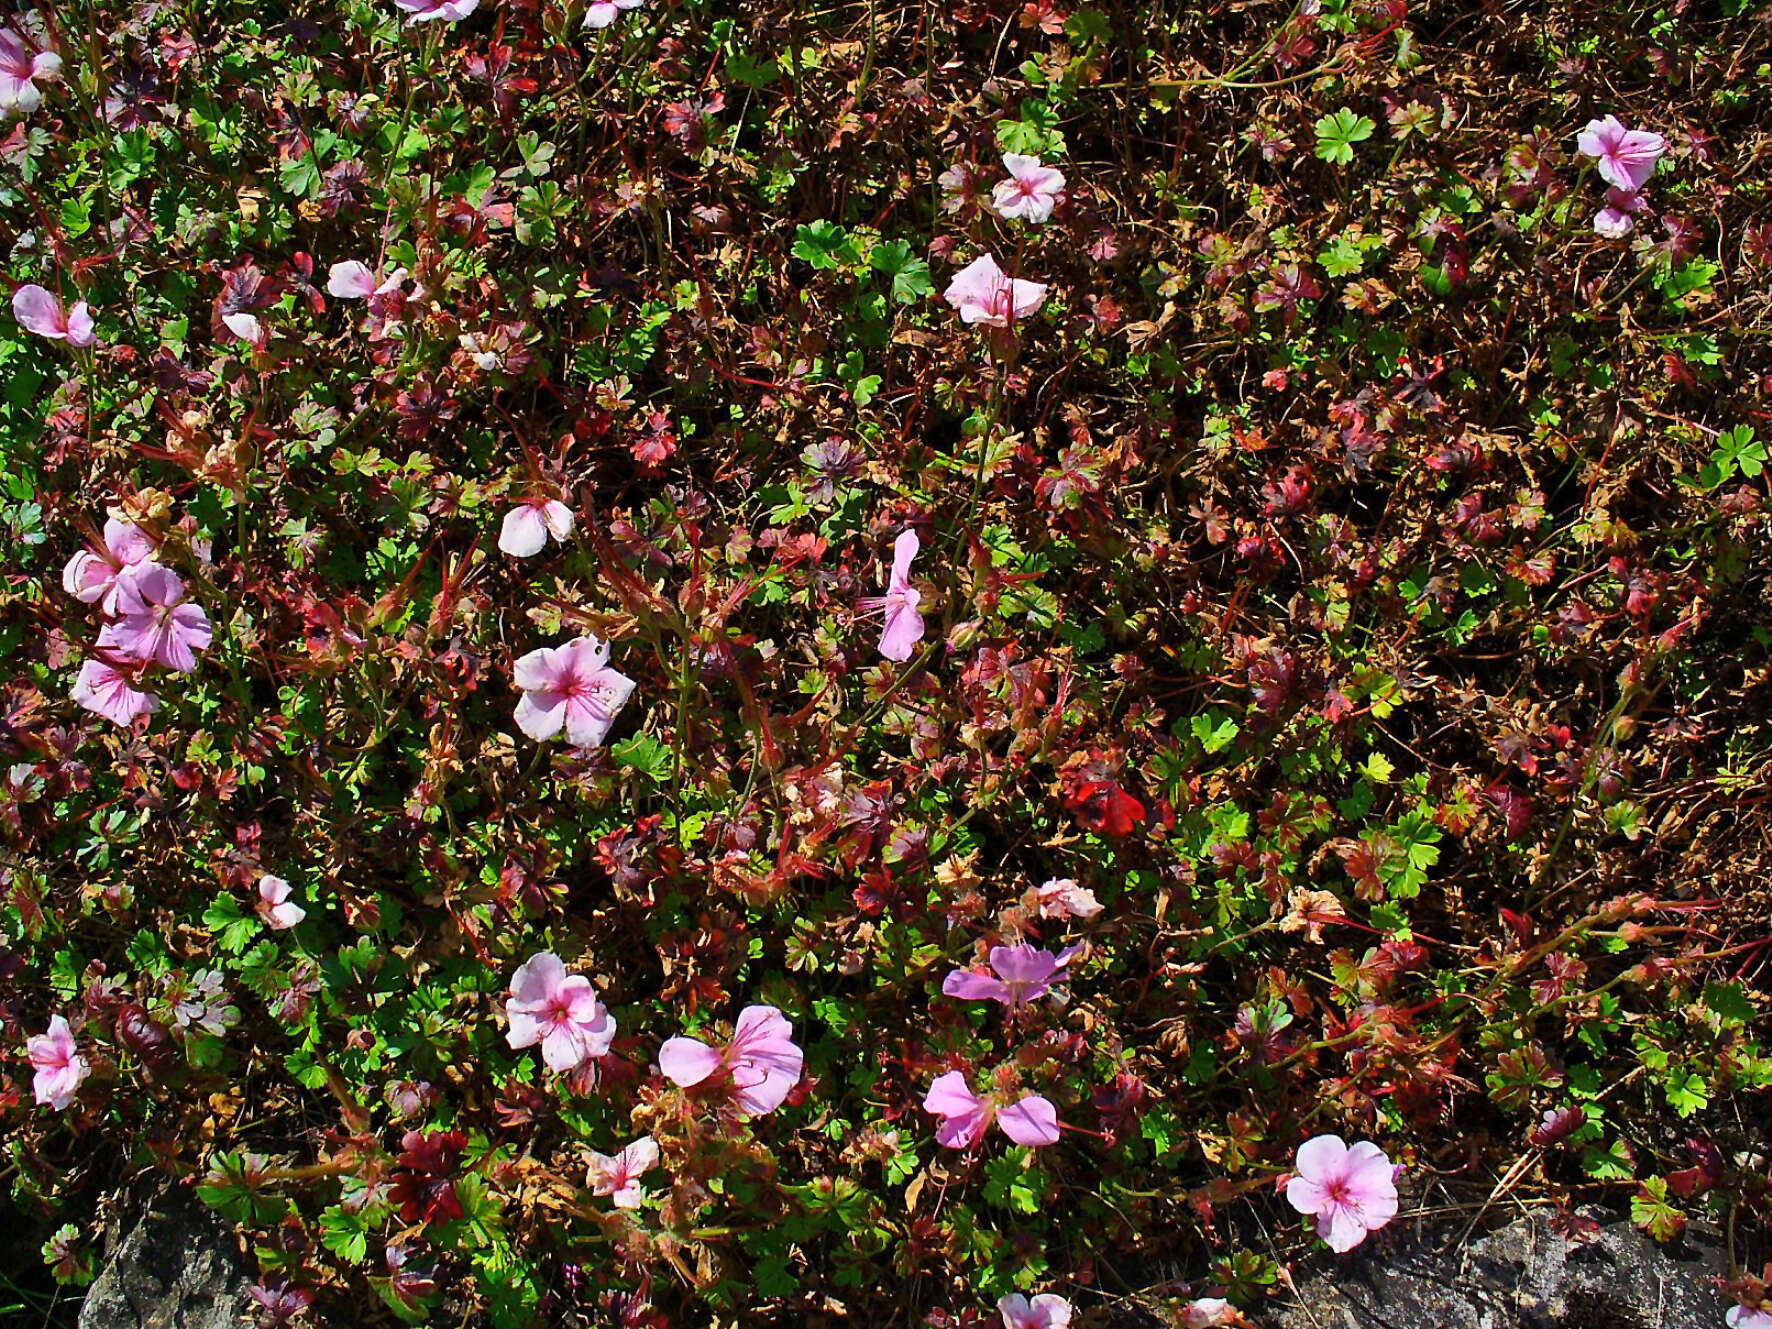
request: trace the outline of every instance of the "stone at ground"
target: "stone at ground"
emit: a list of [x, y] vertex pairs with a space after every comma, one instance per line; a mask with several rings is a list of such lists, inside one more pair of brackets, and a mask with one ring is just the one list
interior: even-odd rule
[[122, 1238], [109, 1253], [105, 1266], [88, 1291], [78, 1319], [78, 1329], [239, 1329], [250, 1306], [246, 1291], [251, 1284], [230, 1226], [183, 1192], [168, 1192], [158, 1197], [121, 1226]]
[[1274, 1314], [1277, 1329], [1721, 1329], [1727, 1305], [1709, 1280], [1724, 1269], [1720, 1248], [1704, 1234], [1689, 1230], [1683, 1239], [1663, 1248], [1625, 1221], [1609, 1221], [1591, 1242], [1571, 1244], [1555, 1232], [1543, 1210], [1445, 1253], [1437, 1253], [1448, 1237], [1387, 1247], [1374, 1242], [1299, 1283], [1299, 1300]]

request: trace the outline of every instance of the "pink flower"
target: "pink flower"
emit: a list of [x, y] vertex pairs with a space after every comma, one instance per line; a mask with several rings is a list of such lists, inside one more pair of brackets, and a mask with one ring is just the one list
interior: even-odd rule
[[643, 0], [593, 0], [587, 10], [582, 26], [589, 29], [602, 29], [611, 26], [620, 16], [623, 11], [635, 9], [641, 4]]
[[249, 312], [236, 311], [222, 314], [221, 321], [234, 336], [257, 347], [262, 346], [268, 337], [268, 330], [257, 316]]
[[803, 1068], [803, 1051], [792, 1040], [792, 1025], [774, 1006], [752, 1005], [741, 1010], [732, 1039], [723, 1049], [715, 1049], [699, 1039], [681, 1036], [670, 1039], [661, 1047], [658, 1058], [661, 1071], [676, 1084], [687, 1089], [719, 1076], [732, 1090], [738, 1107], [745, 1116], [761, 1116], [780, 1106], [799, 1079]]
[[59, 79], [62, 62], [58, 55], [47, 51], [33, 51], [24, 38], [10, 28], [0, 28], [0, 111], [14, 110], [27, 114], [37, 109], [41, 100], [41, 92], [35, 80], [52, 81]]
[[1728, 1329], [1772, 1329], [1772, 1311], [1747, 1307], [1738, 1304], [1729, 1308], [1725, 1315], [1725, 1323]]
[[635, 682], [608, 666], [609, 646], [593, 635], [587, 635], [558, 648], [538, 648], [515, 661], [514, 680], [524, 694], [515, 711], [515, 722], [526, 735], [543, 742], [564, 732], [569, 742], [583, 749], [601, 745], [614, 720], [635, 689]]
[[1584, 155], [1596, 158], [1599, 173], [1609, 184], [1626, 191], [1639, 191], [1654, 174], [1656, 165], [1666, 149], [1666, 142], [1660, 135], [1644, 130], [1629, 130], [1612, 114], [1592, 121], [1578, 137], [1578, 149]]
[[129, 726], [138, 715], [159, 710], [159, 701], [155, 695], [135, 688], [133, 671], [127, 672], [107, 660], [91, 659], [83, 664], [71, 691], [72, 699], [85, 708], [121, 726]]
[[1286, 1184], [1287, 1199], [1299, 1213], [1315, 1215], [1317, 1231], [1335, 1252], [1344, 1253], [1361, 1243], [1369, 1232], [1383, 1227], [1397, 1214], [1396, 1170], [1378, 1145], [1363, 1140], [1349, 1147], [1340, 1137], [1324, 1133], [1301, 1144], [1294, 1159], [1295, 1174]]
[[351, 260], [334, 263], [329, 270], [327, 289], [330, 294], [340, 299], [368, 299], [397, 290], [407, 277], [407, 271], [404, 267], [395, 268], [387, 278], [378, 282], [376, 274], [361, 262]]
[[1235, 1311], [1227, 1300], [1219, 1298], [1200, 1298], [1191, 1302], [1181, 1309], [1181, 1329], [1217, 1329], [1237, 1323]]
[[291, 887], [287, 881], [277, 876], [268, 874], [261, 876], [258, 885], [259, 900], [254, 908], [269, 927], [275, 930], [285, 930], [293, 928], [305, 918], [307, 911], [289, 902]]
[[909, 582], [910, 566], [920, 547], [919, 538], [913, 530], [905, 530], [895, 540], [893, 563], [885, 597], [863, 597], [857, 605], [864, 614], [884, 613], [884, 625], [878, 649], [883, 657], [899, 663], [908, 660], [916, 644], [924, 635], [925, 625], [919, 610], [920, 594]]
[[573, 530], [574, 520], [571, 510], [557, 499], [538, 498], [527, 501], [508, 512], [504, 518], [498, 543], [500, 550], [514, 557], [530, 557], [540, 552], [550, 536], [557, 541], [564, 542]]
[[35, 1071], [33, 1086], [36, 1102], [58, 1111], [66, 1110], [72, 1103], [80, 1085], [90, 1072], [89, 1064], [79, 1055], [74, 1038], [64, 1016], [52, 1016], [46, 1034], [30, 1037], [27, 1041], [27, 1056]]
[[954, 969], [944, 980], [942, 990], [946, 995], [968, 1000], [995, 1000], [1014, 1010], [1018, 1010], [1046, 993], [1076, 953], [1077, 948], [1068, 948], [1056, 955], [1023, 942], [1012, 946], [998, 946], [991, 949], [988, 959], [996, 977], [967, 969]]
[[58, 298], [42, 286], [27, 283], [15, 291], [12, 302], [15, 318], [26, 330], [49, 339], [64, 340], [72, 347], [81, 348], [92, 346], [97, 341], [92, 319], [86, 301], [80, 301], [65, 313]]
[[570, 1071], [607, 1053], [617, 1030], [614, 1018], [598, 1000], [587, 977], [567, 974], [563, 963], [555, 954], [542, 952], [531, 957], [513, 975], [505, 1008], [510, 1027], [506, 1038], [512, 1048], [525, 1048], [540, 1042], [545, 1065], [557, 1072]]
[[478, 6], [478, 0], [395, 0], [397, 7], [409, 14], [407, 21], [409, 25], [428, 21], [441, 20], [449, 22], [457, 22], [472, 14]]
[[1073, 1308], [1065, 1298], [1054, 1294], [1041, 1294], [1030, 1299], [1025, 1295], [1017, 1293], [1004, 1296], [997, 1304], [1005, 1329], [1067, 1329], [1071, 1322]]
[[1008, 328], [1011, 321], [1026, 318], [1034, 313], [1043, 305], [1048, 287], [1044, 284], [1010, 278], [1001, 270], [992, 256], [986, 253], [957, 273], [944, 293], [945, 300], [960, 313], [964, 323]]
[[140, 661], [155, 661], [176, 672], [188, 672], [196, 667], [195, 653], [208, 649], [214, 634], [201, 606], [183, 600], [185, 586], [175, 573], [157, 564], [147, 562], [121, 583], [116, 597], [118, 621], [105, 627], [99, 637], [99, 646], [115, 649]]
[[971, 1092], [963, 1072], [953, 1070], [937, 1078], [927, 1092], [922, 1107], [943, 1119], [937, 1131], [937, 1142], [946, 1147], [967, 1148], [979, 1142], [993, 1123], [1015, 1143], [1034, 1147], [1055, 1144], [1060, 1134], [1056, 1108], [1045, 1098], [1029, 1092], [1004, 1107], [993, 1097], [982, 1097]]
[[615, 1207], [622, 1209], [639, 1208], [646, 1194], [637, 1179], [658, 1164], [659, 1150], [651, 1136], [643, 1136], [612, 1157], [593, 1151], [587, 1179], [595, 1195], [610, 1196]]
[[1607, 191], [1607, 206], [1597, 213], [1592, 224], [1596, 233], [1606, 238], [1617, 239], [1626, 235], [1635, 227], [1633, 216], [1648, 210], [1648, 202], [1639, 191], [1629, 191], [1613, 188]]
[[1022, 219], [1031, 224], [1041, 224], [1049, 219], [1066, 184], [1064, 175], [1055, 168], [1042, 166], [1039, 157], [1010, 153], [1003, 156], [1003, 164], [1011, 177], [998, 183], [993, 188], [993, 205], [998, 214], [1006, 219]]
[[1041, 885], [1037, 891], [1041, 916], [1049, 918], [1071, 918], [1087, 920], [1099, 915], [1103, 907], [1089, 889], [1080, 886], [1072, 879], [1051, 879]]
[[103, 536], [104, 548], [82, 550], [73, 556], [64, 569], [63, 584], [66, 591], [84, 603], [98, 603], [103, 613], [114, 616], [118, 611], [117, 602], [122, 585], [140, 568], [149, 565], [154, 551], [153, 541], [138, 526], [112, 518], [106, 521]]

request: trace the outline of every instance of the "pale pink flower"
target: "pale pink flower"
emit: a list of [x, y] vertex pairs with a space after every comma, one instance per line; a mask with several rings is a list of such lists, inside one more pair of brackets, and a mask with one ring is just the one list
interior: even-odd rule
[[1343, 1253], [1360, 1244], [1369, 1232], [1383, 1227], [1397, 1214], [1396, 1170], [1378, 1145], [1363, 1140], [1349, 1147], [1339, 1136], [1324, 1133], [1301, 1144], [1294, 1160], [1295, 1175], [1286, 1182], [1286, 1198], [1299, 1213], [1315, 1215], [1317, 1232], [1336, 1253]]
[[59, 299], [41, 285], [25, 284], [16, 289], [12, 303], [15, 319], [28, 331], [52, 340], [65, 340], [71, 347], [82, 348], [92, 346], [96, 341], [93, 322], [86, 301], [78, 302], [65, 312]]
[[272, 930], [286, 930], [295, 927], [306, 917], [306, 910], [288, 901], [292, 892], [290, 885], [285, 879], [269, 874], [261, 875], [257, 888], [259, 899], [255, 907], [257, 913]]
[[644, 1136], [612, 1156], [593, 1151], [587, 1179], [595, 1195], [611, 1197], [614, 1207], [622, 1209], [639, 1208], [646, 1194], [638, 1179], [657, 1165], [660, 1150], [651, 1136]]
[[1227, 1300], [1220, 1298], [1198, 1298], [1181, 1308], [1181, 1329], [1218, 1329], [1238, 1323], [1236, 1311]]
[[1653, 175], [1657, 164], [1667, 147], [1663, 136], [1648, 131], [1627, 129], [1614, 115], [1590, 121], [1578, 138], [1578, 147], [1581, 154], [1597, 159], [1598, 174], [1610, 184], [1625, 191], [1639, 191]]
[[514, 680], [523, 694], [514, 714], [517, 725], [528, 737], [542, 742], [564, 733], [569, 742], [580, 748], [594, 748], [603, 742], [614, 720], [635, 689], [635, 682], [608, 666], [609, 646], [593, 635], [587, 635], [560, 647], [535, 649], [514, 663]]
[[1011, 321], [1023, 319], [1038, 311], [1045, 301], [1047, 288], [1045, 284], [1007, 277], [990, 254], [984, 254], [954, 276], [944, 294], [944, 299], [961, 314], [964, 323], [1006, 328]]
[[1072, 918], [1084, 920], [1092, 919], [1101, 913], [1103, 907], [1090, 890], [1080, 886], [1072, 879], [1051, 879], [1039, 886], [1037, 892], [1041, 916], [1049, 918]]
[[527, 501], [508, 512], [504, 518], [498, 543], [500, 550], [513, 557], [529, 557], [541, 552], [549, 537], [563, 543], [573, 531], [574, 519], [571, 510], [558, 499], [536, 498]]
[[1772, 1329], [1772, 1311], [1747, 1307], [1738, 1304], [1729, 1308], [1725, 1315], [1725, 1323], [1728, 1329]]
[[37, 109], [41, 100], [41, 91], [36, 84], [39, 79], [46, 82], [59, 80], [62, 61], [58, 55], [47, 51], [35, 51], [26, 40], [11, 28], [0, 28], [0, 111], [16, 111], [27, 114]]
[[864, 614], [883, 613], [884, 623], [878, 650], [883, 657], [896, 662], [905, 662], [925, 633], [925, 624], [919, 610], [920, 594], [909, 582], [910, 566], [920, 547], [919, 539], [914, 530], [905, 530], [895, 540], [894, 557], [886, 593], [883, 597], [863, 597], [857, 605]]
[[1597, 234], [1610, 239], [1622, 238], [1634, 228], [1634, 215], [1646, 211], [1649, 205], [1640, 191], [1629, 191], [1613, 188], [1607, 191], [1607, 205], [1597, 213], [1593, 221], [1593, 228]]
[[104, 548], [82, 550], [73, 556], [64, 569], [63, 584], [65, 590], [83, 603], [97, 603], [103, 613], [114, 616], [118, 611], [117, 602], [122, 585], [139, 569], [150, 564], [155, 549], [152, 539], [137, 526], [111, 517], [106, 522], [103, 534]]
[[407, 21], [408, 25], [437, 20], [456, 22], [469, 16], [476, 10], [479, 0], [395, 0], [397, 7], [409, 14]]
[[924, 1110], [943, 1119], [935, 1137], [940, 1145], [964, 1149], [979, 1142], [993, 1123], [1016, 1144], [1042, 1146], [1055, 1144], [1061, 1135], [1055, 1107], [1041, 1095], [1027, 1093], [1005, 1106], [992, 1096], [980, 1096], [971, 1091], [962, 1072], [952, 1070], [934, 1080], [923, 1101]]
[[249, 343], [256, 347], [262, 346], [268, 337], [268, 330], [259, 318], [250, 312], [237, 311], [221, 314], [221, 320], [225, 327], [239, 339]]
[[79, 1053], [72, 1033], [64, 1017], [52, 1016], [46, 1033], [27, 1039], [27, 1056], [34, 1069], [33, 1088], [36, 1102], [58, 1111], [66, 1110], [72, 1103], [80, 1085], [89, 1073], [89, 1065]]
[[398, 290], [408, 275], [406, 268], [398, 267], [383, 281], [363, 263], [353, 260], [337, 262], [330, 267], [327, 289], [330, 294], [340, 299], [368, 299]]
[[158, 564], [150, 563], [139, 566], [120, 586], [117, 595], [118, 621], [103, 628], [98, 643], [142, 661], [154, 661], [176, 672], [188, 672], [196, 667], [195, 653], [208, 649], [214, 634], [202, 606], [184, 600], [184, 585], [176, 574]]
[[104, 659], [90, 659], [83, 664], [71, 691], [72, 699], [85, 708], [121, 726], [129, 726], [138, 715], [158, 711], [160, 703], [155, 695], [135, 688], [135, 675]]
[[638, 8], [643, 0], [594, 0], [587, 9], [582, 26], [589, 29], [601, 29], [609, 27], [617, 21], [622, 12]]
[[995, 1000], [1016, 1011], [1049, 991], [1055, 979], [1064, 975], [1065, 967], [1078, 950], [1074, 946], [1055, 955], [1026, 943], [1011, 946], [996, 946], [989, 951], [989, 962], [995, 976], [968, 969], [955, 969], [945, 977], [942, 988], [943, 994], [968, 1000]]
[[741, 1010], [732, 1039], [719, 1050], [697, 1039], [678, 1035], [661, 1046], [657, 1061], [662, 1072], [677, 1085], [687, 1088], [712, 1081], [718, 1086], [729, 1087], [742, 1114], [759, 1117], [780, 1106], [799, 1079], [803, 1068], [803, 1050], [792, 1041], [793, 1026], [774, 1006], [752, 1005]]
[[510, 1027], [506, 1038], [512, 1048], [525, 1048], [540, 1043], [545, 1064], [556, 1072], [569, 1071], [607, 1054], [616, 1032], [616, 1021], [597, 998], [587, 977], [567, 974], [563, 963], [555, 954], [543, 952], [530, 957], [513, 975], [505, 1008]]
[[1011, 177], [996, 184], [993, 190], [993, 206], [999, 215], [1007, 219], [1022, 219], [1033, 225], [1043, 223], [1049, 219], [1065, 187], [1065, 176], [1055, 168], [1043, 166], [1037, 156], [1010, 153], [1003, 156], [1003, 164]]
[[1005, 1295], [997, 1304], [1005, 1329], [1068, 1329], [1074, 1310], [1068, 1300], [1055, 1294], [1040, 1294], [1031, 1298], [1019, 1293]]

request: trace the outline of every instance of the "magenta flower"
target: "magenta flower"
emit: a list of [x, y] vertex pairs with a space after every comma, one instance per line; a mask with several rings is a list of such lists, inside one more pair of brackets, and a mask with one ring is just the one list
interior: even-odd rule
[[614, 1207], [622, 1209], [640, 1208], [646, 1194], [638, 1179], [657, 1165], [659, 1154], [658, 1146], [651, 1136], [644, 1136], [612, 1156], [592, 1151], [587, 1181], [595, 1195], [611, 1197]]
[[1010, 153], [1003, 156], [1003, 164], [1011, 177], [996, 184], [993, 189], [993, 205], [998, 214], [1006, 219], [1022, 219], [1033, 225], [1043, 223], [1049, 219], [1065, 187], [1065, 176], [1057, 169], [1043, 166], [1037, 156]]
[[594, 0], [587, 9], [582, 26], [589, 29], [604, 29], [615, 23], [623, 11], [631, 10], [639, 7], [643, 0]]
[[1612, 188], [1607, 191], [1607, 205], [1597, 213], [1593, 221], [1593, 228], [1597, 234], [1610, 239], [1622, 238], [1634, 228], [1634, 215], [1646, 211], [1649, 205], [1641, 192]]
[[396, 6], [410, 15], [406, 20], [409, 25], [436, 20], [456, 22], [472, 14], [478, 6], [478, 0], [395, 0]]
[[63, 583], [65, 591], [84, 603], [97, 603], [103, 613], [114, 616], [118, 611], [118, 598], [122, 586], [139, 569], [150, 564], [154, 549], [153, 541], [137, 526], [112, 518], [107, 520], [103, 531], [104, 548], [78, 551], [64, 568]]
[[1627, 129], [1614, 115], [1590, 121], [1578, 138], [1578, 149], [1584, 155], [1597, 159], [1598, 172], [1605, 181], [1619, 189], [1632, 192], [1640, 190], [1653, 175], [1658, 161], [1666, 150], [1666, 143], [1662, 136], [1648, 131]]
[[959, 312], [964, 323], [1007, 328], [1012, 321], [1029, 317], [1043, 305], [1048, 287], [1044, 284], [1010, 278], [1001, 270], [992, 256], [986, 253], [957, 273], [944, 293], [944, 299]]
[[33, 1088], [36, 1102], [62, 1112], [71, 1105], [80, 1085], [89, 1073], [89, 1065], [79, 1053], [72, 1033], [64, 1017], [52, 1016], [46, 1033], [27, 1039], [27, 1056], [34, 1069]]
[[763, 1115], [780, 1106], [799, 1079], [803, 1068], [803, 1051], [792, 1040], [793, 1025], [774, 1006], [752, 1005], [741, 1010], [732, 1039], [723, 1049], [716, 1049], [698, 1039], [682, 1036], [669, 1039], [661, 1048], [657, 1059], [662, 1072], [679, 1087], [689, 1088], [712, 1080], [731, 1090], [740, 1112], [751, 1117]]
[[71, 698], [83, 707], [121, 726], [128, 726], [141, 714], [159, 710], [159, 700], [155, 695], [135, 688], [135, 674], [103, 659], [91, 659], [83, 664], [71, 691]]
[[15, 318], [26, 330], [49, 339], [64, 340], [72, 347], [81, 348], [92, 346], [97, 341], [92, 319], [86, 301], [78, 302], [65, 312], [58, 298], [42, 286], [27, 283], [15, 291], [12, 302]]
[[361, 262], [351, 260], [334, 263], [329, 270], [327, 289], [330, 294], [340, 299], [368, 299], [397, 290], [408, 275], [406, 268], [398, 267], [384, 280], [378, 280], [377, 275]]
[[290, 902], [291, 888], [287, 881], [274, 875], [266, 874], [259, 879], [258, 888], [259, 899], [255, 906], [256, 912], [272, 930], [285, 930], [293, 928], [305, 918], [307, 911]]
[[542, 550], [550, 536], [556, 541], [564, 542], [573, 531], [574, 519], [571, 510], [557, 499], [538, 498], [529, 500], [508, 512], [503, 520], [498, 545], [501, 551], [511, 556], [521, 558], [533, 556]]
[[1343, 1253], [1360, 1244], [1369, 1232], [1384, 1227], [1397, 1213], [1398, 1201], [1394, 1168], [1380, 1147], [1366, 1140], [1349, 1147], [1340, 1137], [1324, 1133], [1301, 1144], [1294, 1160], [1295, 1175], [1286, 1182], [1286, 1198], [1299, 1213], [1315, 1215], [1317, 1231], [1335, 1252]]
[[120, 586], [117, 595], [118, 621], [105, 627], [99, 636], [99, 646], [115, 649], [140, 661], [154, 661], [177, 672], [188, 672], [195, 668], [195, 654], [208, 648], [214, 636], [202, 606], [183, 600], [184, 585], [175, 573], [157, 564], [140, 565]]
[[1058, 1142], [1060, 1132], [1056, 1109], [1047, 1099], [1034, 1093], [1024, 1094], [1014, 1102], [1003, 1106], [996, 1098], [972, 1093], [962, 1072], [953, 1070], [937, 1078], [927, 1092], [922, 1106], [932, 1114], [943, 1118], [935, 1137], [942, 1146], [966, 1149], [978, 1143], [993, 1123], [1016, 1144], [1041, 1147]]
[[546, 741], [564, 732], [569, 742], [583, 749], [601, 745], [614, 720], [635, 689], [635, 682], [608, 666], [609, 647], [594, 635], [587, 635], [560, 647], [538, 649], [516, 660], [513, 679], [524, 694], [514, 715], [518, 727], [533, 740]]
[[919, 611], [920, 594], [909, 582], [910, 566], [920, 547], [919, 538], [913, 530], [905, 530], [895, 541], [893, 562], [885, 597], [863, 597], [857, 605], [865, 614], [884, 613], [884, 625], [878, 649], [883, 657], [898, 662], [905, 662], [925, 633], [925, 623]]
[[607, 1053], [616, 1032], [616, 1020], [598, 1000], [587, 977], [567, 974], [563, 962], [553, 953], [536, 953], [514, 972], [505, 1009], [510, 1026], [506, 1039], [512, 1048], [524, 1048], [540, 1043], [545, 1064], [557, 1073], [573, 1070]]
[[1072, 879], [1050, 879], [1037, 888], [1037, 894], [1041, 916], [1048, 918], [1069, 918], [1088, 920], [1100, 914], [1103, 907], [1089, 889], [1080, 886]]
[[41, 91], [37, 86], [37, 80], [54, 81], [59, 79], [62, 61], [58, 55], [47, 51], [34, 51], [29, 43], [12, 28], [0, 28], [0, 111], [16, 111], [27, 114], [37, 109], [41, 100]]
[[992, 947], [988, 960], [995, 976], [968, 969], [955, 969], [945, 977], [942, 988], [943, 994], [968, 1000], [995, 1000], [1016, 1011], [1046, 993], [1077, 951], [1075, 946], [1055, 955], [1026, 943]]
[[1074, 1310], [1068, 1300], [1055, 1294], [1039, 1294], [1030, 1299], [1024, 1294], [1008, 1294], [999, 1300], [998, 1307], [1005, 1329], [1068, 1329]]

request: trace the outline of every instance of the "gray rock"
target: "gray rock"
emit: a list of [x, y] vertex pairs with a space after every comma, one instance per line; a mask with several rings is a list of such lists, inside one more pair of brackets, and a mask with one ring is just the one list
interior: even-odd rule
[[1538, 1212], [1442, 1255], [1433, 1244], [1362, 1250], [1299, 1285], [1299, 1301], [1277, 1313], [1279, 1329], [1722, 1329], [1726, 1305], [1709, 1280], [1723, 1268], [1717, 1243], [1694, 1230], [1669, 1247], [1660, 1247], [1626, 1221], [1609, 1222], [1590, 1243], [1570, 1243], [1551, 1229], [1547, 1214]]
[[89, 1289], [78, 1318], [78, 1329], [239, 1329], [250, 1305], [245, 1290], [252, 1285], [230, 1225], [184, 1192], [167, 1192], [153, 1199], [139, 1214], [110, 1252], [106, 1265]]

